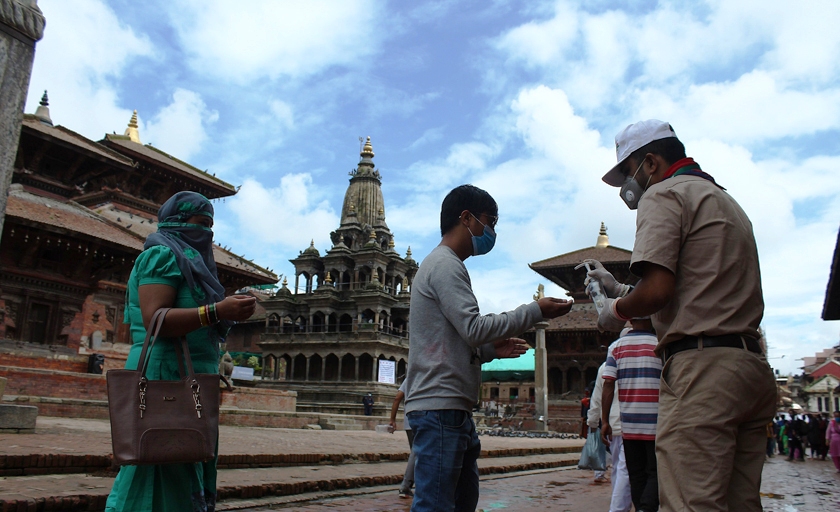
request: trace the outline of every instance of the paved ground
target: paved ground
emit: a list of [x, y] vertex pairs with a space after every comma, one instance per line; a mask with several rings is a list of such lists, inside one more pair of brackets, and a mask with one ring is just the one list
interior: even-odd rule
[[[495, 510], [517, 512], [540, 511], [605, 511], [609, 509], [610, 485], [594, 485], [592, 472], [573, 469], [560, 469], [482, 477], [478, 510], [487, 512]], [[762, 502], [765, 512], [837, 512], [840, 508], [840, 476], [830, 461], [788, 462], [780, 457], [768, 460], [763, 473]], [[380, 511], [409, 512], [411, 500], [398, 499], [396, 486], [390, 486], [362, 491], [352, 495], [302, 495], [280, 499], [266, 500], [262, 505], [257, 501], [233, 501], [222, 504], [222, 510], [244, 510], [250, 512], [260, 512], [269, 510], [311, 512], [376, 512]]]
[[[609, 485], [594, 485], [590, 471], [545, 469], [534, 471], [483, 476], [479, 509], [521, 511], [608, 510]], [[222, 427], [220, 445], [221, 454], [264, 453], [406, 453], [407, 443], [404, 434], [385, 435], [367, 431], [313, 431], [305, 430]], [[840, 476], [830, 461], [789, 462], [779, 457], [768, 460], [765, 466], [762, 489], [762, 502], [767, 512], [835, 512], [840, 510]], [[52, 453], [102, 455], [110, 452], [109, 426], [106, 421], [50, 418], [38, 418], [37, 434], [26, 435], [0, 434], [0, 454], [35, 454]], [[250, 500], [224, 500], [219, 510], [298, 510], [304, 512], [329, 511], [408, 511], [411, 500], [399, 500], [395, 485]], [[220, 476], [220, 485], [236, 486], [267, 482], [292, 482], [400, 474], [405, 467], [403, 462], [383, 462], [372, 464], [352, 464], [224, 470]], [[109, 476], [76, 474], [0, 478], [0, 498], [25, 491], [41, 495], [84, 493], [99, 494], [108, 492], [111, 480]], [[581, 445], [579, 440], [485, 437], [481, 438], [484, 449], [528, 448]], [[514, 465], [526, 462], [560, 460], [571, 456], [559, 454], [482, 459], [481, 465]]]
[[[343, 431], [220, 426], [220, 454], [328, 453], [408, 453], [408, 444], [404, 431], [392, 434], [378, 434], [373, 431]], [[49, 417], [38, 417], [36, 434], [0, 434], [0, 446], [3, 454], [19, 455], [50, 453], [93, 455], [111, 454], [110, 423], [106, 420], [53, 418]], [[582, 445], [582, 440], [509, 438], [481, 436], [483, 449], [520, 448], [531, 448]]]

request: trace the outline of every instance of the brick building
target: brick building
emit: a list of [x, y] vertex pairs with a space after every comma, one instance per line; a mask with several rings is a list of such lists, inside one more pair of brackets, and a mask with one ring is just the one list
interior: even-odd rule
[[[0, 247], [0, 340], [19, 349], [49, 347], [52, 351], [69, 354], [105, 353], [109, 367], [121, 367], [130, 345], [128, 327], [122, 323], [127, 278], [148, 234], [157, 231], [156, 214], [161, 204], [178, 190], [195, 190], [214, 200], [236, 194], [235, 187], [170, 155], [140, 141], [135, 112], [124, 135], [109, 134], [97, 143], [63, 126], [55, 126], [50, 118], [46, 92], [35, 115], [24, 115]], [[248, 285], [276, 283], [275, 274], [217, 245], [213, 248], [220, 279], [228, 293]]]

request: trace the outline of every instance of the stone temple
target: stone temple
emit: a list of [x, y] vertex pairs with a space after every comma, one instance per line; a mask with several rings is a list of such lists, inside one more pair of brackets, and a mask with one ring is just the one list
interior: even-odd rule
[[[259, 343], [263, 356], [263, 386], [298, 392], [297, 411], [314, 412], [360, 414], [362, 397], [369, 392], [375, 396], [375, 415], [385, 415], [406, 372], [409, 344], [409, 287], [418, 267], [409, 248], [404, 259], [395, 251], [394, 237], [385, 220], [385, 206], [381, 186], [382, 177], [373, 162], [374, 153], [369, 136], [361, 151], [359, 164], [351, 173], [343, 203], [339, 228], [331, 233], [332, 247], [323, 254], [312, 244], [291, 261], [296, 269], [294, 291], [290, 290], [286, 279], [276, 295], [260, 304], [266, 309], [266, 330]], [[393, 361], [395, 384], [378, 383], [380, 362]]]

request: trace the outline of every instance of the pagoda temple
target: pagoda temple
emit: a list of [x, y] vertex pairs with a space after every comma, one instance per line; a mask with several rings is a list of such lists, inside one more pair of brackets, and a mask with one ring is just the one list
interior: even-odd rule
[[[358, 166], [350, 172], [349, 184], [342, 204], [340, 226], [330, 234], [332, 246], [322, 254], [313, 243], [290, 262], [295, 266], [295, 285], [291, 291], [286, 280], [274, 297], [261, 303], [266, 311], [266, 331], [259, 343], [263, 354], [264, 385], [298, 391], [298, 410], [360, 413], [362, 395], [372, 392], [377, 402], [377, 414], [390, 402], [406, 372], [409, 343], [409, 287], [418, 267], [409, 248], [404, 259], [395, 251], [394, 237], [385, 220], [385, 206], [381, 186], [382, 177], [373, 162], [374, 153], [369, 136], [361, 151]], [[378, 368], [382, 360], [392, 361], [395, 371], [395, 384], [378, 384]]]
[[[106, 354], [106, 369], [122, 367], [131, 342], [127, 325], [122, 324], [127, 278], [148, 234], [157, 231], [157, 210], [177, 190], [199, 191], [211, 200], [235, 195], [235, 187], [152, 146], [141, 142], [135, 110], [123, 135], [109, 134], [97, 143], [63, 126], [53, 125], [46, 91], [34, 115], [24, 114], [0, 246], [0, 345], [10, 340], [15, 351], [48, 349], [52, 354]], [[245, 286], [276, 283], [277, 275], [217, 245], [213, 247], [220, 280], [228, 294]]]
[[599, 366], [605, 361], [607, 348], [617, 337], [617, 333], [600, 333], [597, 328], [597, 312], [593, 302], [586, 293], [584, 283], [586, 276], [585, 268], [575, 269], [586, 259], [596, 259], [622, 283], [635, 284], [639, 278], [630, 273], [631, 251], [610, 245], [605, 226], [602, 222], [595, 246], [581, 249], [532, 263], [530, 268], [566, 290], [575, 302], [570, 312], [566, 315], [550, 320], [546, 330], [547, 380], [549, 399], [554, 400], [574, 394], [582, 394], [587, 384], [595, 380]]

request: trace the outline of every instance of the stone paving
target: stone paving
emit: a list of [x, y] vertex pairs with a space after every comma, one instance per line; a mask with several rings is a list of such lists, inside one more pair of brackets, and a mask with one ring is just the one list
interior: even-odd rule
[[[408, 453], [408, 444], [404, 431], [391, 434], [378, 434], [373, 431], [340, 431], [220, 426], [220, 455], [232, 454], [317, 453], [323, 452], [352, 454], [368, 452], [389, 453]], [[107, 455], [111, 453], [110, 425], [108, 420], [38, 417], [36, 434], [0, 434], [0, 454], [15, 455], [44, 454], [57, 454]], [[505, 448], [532, 448], [582, 445], [582, 440], [511, 438], [482, 436], [482, 447], [489, 450]]]
[[[481, 494], [477, 509], [486, 512], [497, 510], [517, 512], [540, 511], [605, 511], [609, 509], [610, 486], [594, 484], [592, 472], [573, 469], [557, 469], [502, 475], [489, 475], [481, 478]], [[763, 472], [762, 503], [765, 512], [837, 512], [840, 508], [840, 478], [831, 461], [788, 462], [783, 458], [768, 459]], [[302, 495], [271, 500], [235, 500], [222, 504], [221, 510], [243, 510], [249, 512], [281, 511], [320, 512], [376, 512], [380, 511], [409, 512], [411, 500], [399, 499], [396, 485], [353, 492], [352, 496], [338, 494]]]

